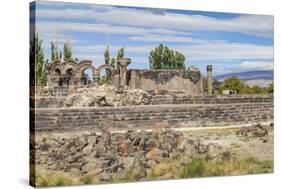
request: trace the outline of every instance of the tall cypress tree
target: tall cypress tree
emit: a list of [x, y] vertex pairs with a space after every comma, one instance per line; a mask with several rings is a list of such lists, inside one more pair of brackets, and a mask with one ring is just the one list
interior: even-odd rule
[[71, 43], [68, 39], [64, 44], [63, 54], [64, 58], [65, 61], [69, 61], [71, 59], [72, 55]]
[[112, 58], [111, 59], [111, 64], [110, 62], [111, 68], [112, 66], [115, 70], [116, 66], [115, 59], [114, 57]]
[[53, 40], [51, 43], [51, 62], [55, 62], [58, 58], [57, 55], [57, 51], [56, 53], [57, 49], [56, 44]]
[[[125, 47], [123, 47], [119, 49], [117, 53], [117, 58], [116, 56], [117, 62], [120, 58], [124, 58], [125, 54]], [[118, 71], [119, 69], [119, 65], [118, 63], [116, 67], [117, 69]]]
[[[106, 65], [110, 65], [110, 55], [109, 46], [107, 46], [104, 53], [104, 60]], [[104, 77], [102, 79], [102, 83], [107, 83], [109, 79], [110, 75], [110, 71], [106, 69], [106, 71], [105, 69], [106, 73]]]
[[47, 72], [45, 63], [44, 58], [44, 54], [42, 46], [42, 40], [40, 40], [38, 34], [34, 34], [33, 38], [30, 43], [30, 54], [31, 80], [32, 80], [31, 85], [45, 86], [47, 83]]

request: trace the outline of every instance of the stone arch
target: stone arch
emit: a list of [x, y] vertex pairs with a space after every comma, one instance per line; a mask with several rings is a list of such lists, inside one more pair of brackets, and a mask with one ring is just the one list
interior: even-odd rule
[[72, 59], [71, 59], [65, 62], [67, 62], [68, 63], [77, 65], [78, 63], [78, 62]]
[[94, 73], [96, 69], [95, 68], [92, 64], [93, 63], [82, 63], [84, 64], [79, 64], [77, 70], [76, 74], [78, 75], [76, 76], [81, 76], [84, 71], [84, 70], [89, 69], [91, 69], [93, 73]]
[[97, 74], [98, 72], [99, 74], [102, 69], [106, 69], [110, 70], [112, 76], [113, 74], [114, 76], [114, 70], [115, 70], [112, 66], [105, 64], [101, 65], [96, 69]]
[[63, 84], [62, 73], [60, 67], [58, 66], [59, 67], [54, 67], [52, 74], [51, 81], [52, 79], [52, 82], [58, 86], [62, 86]]
[[115, 74], [115, 70], [112, 66], [105, 64], [101, 65], [95, 70], [95, 76], [97, 81], [99, 82], [100, 78], [100, 74], [103, 69], [111, 71], [110, 72], [110, 77], [111, 77]]
[[54, 73], [56, 69], [59, 69], [61, 74], [63, 73], [63, 71], [64, 65], [61, 64], [57, 62], [53, 63], [52, 62], [51, 67], [52, 73]]
[[72, 67], [67, 67], [69, 68], [65, 68], [64, 80], [64, 84], [68, 86], [68, 85], [72, 85], [74, 81], [75, 69]]
[[73, 71], [77, 70], [77, 63], [76, 63], [73, 61], [69, 62], [66, 62], [64, 63], [63, 74], [66, 74], [67, 70], [72, 69]]
[[84, 74], [83, 74], [85, 70], [90, 69], [92, 73], [91, 79], [92, 78], [94, 82], [95, 78], [95, 75], [94, 75], [96, 68], [92, 65], [92, 61], [87, 60], [81, 61], [80, 61], [78, 64], [77, 69], [75, 74], [76, 82], [77, 83], [83, 84], [83, 83], [82, 79], [83, 81]]

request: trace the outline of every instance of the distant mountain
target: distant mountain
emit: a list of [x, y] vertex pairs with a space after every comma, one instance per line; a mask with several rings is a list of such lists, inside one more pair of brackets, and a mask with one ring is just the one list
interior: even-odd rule
[[218, 75], [214, 76], [214, 79], [221, 81], [228, 77], [233, 77], [235, 76], [240, 78], [241, 79], [246, 81], [251, 80], [257, 80], [261, 79], [268, 80], [273, 80], [273, 71], [247, 71], [249, 72], [245, 72], [231, 73]]
[[272, 80], [268, 80], [261, 79], [257, 80], [247, 80], [246, 83], [248, 86], [253, 87], [255, 85], [257, 85], [261, 87], [268, 87], [272, 82]]
[[224, 81], [225, 78], [232, 77], [238, 77], [246, 82], [249, 86], [257, 85], [261, 87], [265, 87], [269, 85], [273, 80], [273, 70], [269, 71], [260, 71], [259, 70], [255, 71], [241, 72], [236, 73], [232, 73], [217, 75], [213, 77], [215, 79], [219, 81]]

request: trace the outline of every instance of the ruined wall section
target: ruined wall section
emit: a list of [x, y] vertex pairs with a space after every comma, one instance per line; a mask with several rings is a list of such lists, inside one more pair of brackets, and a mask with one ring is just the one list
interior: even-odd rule
[[127, 85], [132, 89], [137, 88], [145, 90], [149, 92], [154, 92], [158, 93], [165, 92], [181, 92], [187, 95], [192, 95], [194, 96], [203, 94], [202, 78], [199, 70], [140, 70], [132, 69], [127, 71]]

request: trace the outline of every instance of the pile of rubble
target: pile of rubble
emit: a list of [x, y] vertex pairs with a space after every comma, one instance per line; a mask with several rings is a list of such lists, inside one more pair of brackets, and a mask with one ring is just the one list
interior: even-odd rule
[[[113, 175], [120, 180], [131, 178], [138, 180], [146, 179], [152, 168], [163, 166], [164, 163], [170, 160], [179, 159], [182, 165], [188, 164], [195, 155], [201, 155], [209, 160], [225, 160], [230, 158], [230, 154], [218, 144], [214, 143], [204, 144], [200, 141], [187, 139], [181, 132], [177, 131], [165, 129], [157, 132], [139, 131], [128, 131], [124, 133], [111, 133], [104, 131], [101, 133], [90, 133], [68, 138], [58, 137], [54, 137], [44, 138], [33, 147], [36, 156], [33, 163], [44, 167], [49, 170], [63, 171], [75, 176], [89, 175], [97, 177], [100, 181], [108, 181]], [[175, 176], [171, 172], [167, 175], [157, 175], [165, 178], [172, 178]]]
[[243, 127], [238, 130], [236, 134], [239, 135], [253, 137], [259, 137], [268, 136], [268, 131], [267, 127], [262, 125], [263, 124], [258, 123], [257, 124], [247, 127]]
[[104, 85], [100, 86], [95, 86], [88, 88], [80, 88], [75, 90], [75, 92], [67, 96], [65, 102], [65, 106], [69, 107], [72, 106], [82, 107], [99, 106], [127, 106], [138, 105], [149, 104], [151, 99], [151, 97], [146, 91], [139, 89], [130, 89], [126, 87], [121, 90], [120, 91], [117, 87], [110, 85]]

